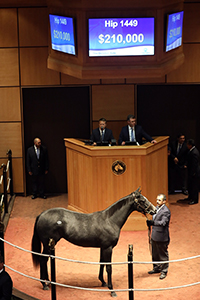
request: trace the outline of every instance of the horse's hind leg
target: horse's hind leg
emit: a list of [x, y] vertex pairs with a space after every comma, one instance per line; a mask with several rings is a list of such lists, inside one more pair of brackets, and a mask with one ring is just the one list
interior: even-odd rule
[[[47, 265], [48, 257], [44, 256], [41, 256], [40, 261], [40, 279], [42, 280], [49, 281], [49, 278], [47, 269]], [[44, 291], [45, 290], [49, 290], [48, 284], [47, 283], [42, 281], [41, 283], [42, 283]], [[47, 254], [44, 250], [43, 253], [43, 254]]]
[[[102, 250], [102, 255], [104, 262], [111, 262], [112, 254], [112, 247], [109, 247], [109, 248]], [[111, 264], [107, 264], [106, 267], [108, 282], [108, 288], [111, 290], [113, 289], [112, 280], [112, 266]], [[111, 291], [111, 294], [112, 297], [116, 297], [118, 295], [113, 291]]]
[[[99, 278], [98, 276], [99, 279], [102, 283], [102, 287], [103, 287], [107, 286], [106, 282], [104, 280], [103, 275], [104, 269], [104, 265], [102, 264], [100, 264], [99, 273]], [[102, 253], [102, 249], [100, 249], [100, 261], [101, 263], [105, 261], [103, 261]]]

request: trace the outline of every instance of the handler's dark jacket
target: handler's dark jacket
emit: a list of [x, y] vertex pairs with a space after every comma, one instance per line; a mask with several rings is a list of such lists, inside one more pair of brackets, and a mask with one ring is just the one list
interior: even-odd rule
[[159, 210], [156, 214], [154, 218], [154, 224], [152, 227], [152, 232], [151, 236], [152, 240], [159, 242], [165, 242], [170, 241], [169, 232], [169, 224], [171, 215], [170, 211], [166, 205], [163, 205], [160, 209], [157, 207]]

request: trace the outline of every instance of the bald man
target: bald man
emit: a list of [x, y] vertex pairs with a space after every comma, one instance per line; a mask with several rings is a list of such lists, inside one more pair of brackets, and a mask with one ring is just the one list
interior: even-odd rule
[[41, 145], [41, 141], [39, 138], [35, 138], [34, 141], [34, 145], [27, 149], [27, 168], [28, 172], [31, 177], [32, 181], [32, 199], [34, 199], [38, 197], [38, 196], [44, 199], [46, 199], [45, 190], [45, 176], [48, 172], [48, 167], [49, 169], [48, 162], [48, 155], [46, 147], [45, 147]]

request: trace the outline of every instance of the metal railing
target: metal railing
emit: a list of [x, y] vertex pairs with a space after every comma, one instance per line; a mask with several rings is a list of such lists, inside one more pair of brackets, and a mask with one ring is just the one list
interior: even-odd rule
[[12, 165], [12, 152], [13, 151], [9, 150], [7, 152], [8, 159], [6, 165], [4, 162], [0, 167], [0, 192], [0, 222], [2, 222], [5, 216], [8, 212], [8, 207], [10, 202], [13, 195], [13, 184]]

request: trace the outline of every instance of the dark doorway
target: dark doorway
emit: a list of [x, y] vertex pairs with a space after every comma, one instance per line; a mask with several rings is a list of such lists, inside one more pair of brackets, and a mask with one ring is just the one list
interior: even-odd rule
[[[27, 152], [28, 147], [32, 146], [34, 138], [38, 137], [42, 140], [42, 144], [47, 147], [49, 159], [49, 172], [46, 178], [46, 194], [59, 193], [67, 193], [67, 187], [66, 160], [64, 138], [80, 138], [85, 139], [89, 138], [90, 132], [90, 102], [89, 87], [83, 86], [85, 87], [58, 87], [36, 88], [23, 88], [22, 92], [23, 98], [24, 133], [25, 153]], [[26, 182], [27, 194], [31, 194], [30, 176], [26, 174]]]
[[186, 139], [190, 138], [194, 139], [198, 148], [200, 149], [200, 138], [199, 134], [200, 126], [200, 120], [199, 116], [200, 106], [199, 96], [200, 92], [200, 85], [139, 85], [137, 88], [137, 110], [138, 122], [151, 136], [156, 136], [169, 135], [171, 140], [176, 139], [178, 133], [182, 133], [186, 135]]

